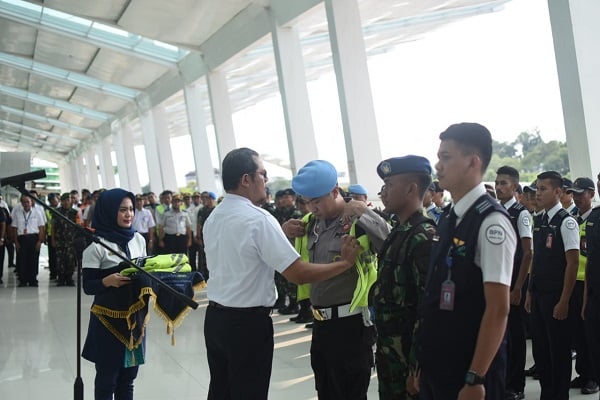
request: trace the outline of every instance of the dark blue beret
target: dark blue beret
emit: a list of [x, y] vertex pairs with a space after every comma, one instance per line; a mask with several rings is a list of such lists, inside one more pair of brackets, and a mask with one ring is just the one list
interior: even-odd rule
[[383, 161], [378, 165], [377, 170], [378, 175], [383, 179], [395, 175], [405, 173], [420, 173], [431, 174], [432, 170], [430, 163], [426, 158], [420, 156], [408, 155], [407, 156], [391, 158]]

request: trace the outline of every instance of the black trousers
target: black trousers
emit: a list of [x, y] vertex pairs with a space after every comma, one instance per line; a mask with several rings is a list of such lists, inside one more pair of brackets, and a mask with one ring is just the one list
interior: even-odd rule
[[188, 255], [189, 263], [192, 269], [192, 271], [194, 271], [198, 270], [198, 256], [200, 249], [200, 245], [194, 241], [192, 241], [192, 245], [188, 248]]
[[581, 313], [583, 305], [584, 281], [577, 280], [571, 296], [570, 308], [572, 308], [573, 316], [573, 346], [577, 353], [575, 367], [576, 373], [585, 380], [596, 380], [595, 376], [596, 376], [592, 362], [584, 321], [581, 317]]
[[560, 292], [544, 293], [533, 292], [532, 297], [532, 338], [537, 370], [540, 376], [541, 395], [539, 400], [568, 400], [572, 369], [571, 350], [573, 322], [572, 307], [569, 307], [569, 316], [563, 320], [558, 320], [552, 317], [554, 308], [560, 297]]
[[[462, 362], [460, 369], [453, 365], [451, 360], [447, 360], [439, 359], [439, 365], [428, 367], [423, 366], [421, 371], [419, 400], [441, 400], [456, 399], [458, 394], [465, 384], [465, 377], [466, 371]], [[507, 355], [507, 341], [505, 336], [486, 374], [485, 389], [486, 391], [485, 400], [504, 400], [505, 398]]]
[[4, 264], [5, 256], [5, 242], [0, 245], [0, 279], [2, 279], [3, 275]]
[[268, 392], [272, 368], [274, 345], [272, 320], [270, 316], [270, 308], [259, 311], [246, 311], [218, 308], [209, 304], [206, 311], [204, 331], [210, 375], [208, 400], [268, 400]]
[[184, 235], [175, 235], [165, 234], [163, 240], [165, 247], [161, 250], [161, 254], [179, 254], [179, 253], [187, 255], [187, 235], [183, 234]]
[[507, 389], [516, 392], [524, 392], [525, 384], [526, 343], [525, 321], [526, 315], [522, 302], [519, 306], [511, 305], [508, 318], [507, 333], [508, 355], [508, 363], [506, 381], [506, 385]]
[[588, 297], [585, 312], [585, 327], [587, 335], [590, 353], [590, 357], [595, 375], [590, 378], [594, 379], [596, 382], [600, 382], [600, 288], [591, 289], [588, 285]]
[[133, 383], [138, 373], [138, 366], [128, 368], [124, 367], [116, 368], [112, 365], [104, 366], [96, 364], [96, 371], [94, 391], [94, 395], [95, 400], [113, 400], [114, 393], [114, 400], [133, 400], [134, 387]]
[[40, 235], [36, 234], [20, 235], [18, 238], [20, 249], [17, 254], [17, 265], [20, 283], [25, 284], [34, 285], [38, 283], [37, 281], [39, 257], [39, 251], [36, 250], [36, 245]]
[[347, 317], [323, 321], [314, 321], [311, 349], [311, 364], [315, 377], [315, 386], [320, 400], [352, 400], [367, 399], [367, 393], [374, 361], [373, 345], [375, 341], [375, 327], [365, 327], [362, 314]]
[[50, 274], [50, 276], [54, 278], [58, 276], [57, 258], [56, 249], [56, 248], [50, 245], [51, 241], [49, 237], [47, 241], [48, 257], [48, 262]]

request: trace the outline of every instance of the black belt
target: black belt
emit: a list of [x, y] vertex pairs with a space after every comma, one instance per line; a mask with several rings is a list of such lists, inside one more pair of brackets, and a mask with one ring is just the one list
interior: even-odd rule
[[39, 233], [30, 233], [32, 234], [18, 235], [19, 238], [28, 237], [34, 236], [38, 237], [39, 235]]
[[217, 309], [234, 311], [243, 312], [251, 312], [269, 315], [272, 311], [272, 307], [265, 307], [261, 306], [253, 307], [230, 307], [224, 306], [218, 303], [213, 301], [209, 301], [209, 306]]
[[166, 234], [165, 232], [165, 236], [176, 237], [184, 236], [187, 234], [183, 233], [185, 234]]

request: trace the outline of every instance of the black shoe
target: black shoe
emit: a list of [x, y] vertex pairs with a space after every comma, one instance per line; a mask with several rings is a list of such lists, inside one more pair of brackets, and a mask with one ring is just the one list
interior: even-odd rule
[[297, 314], [299, 311], [297, 305], [293, 306], [292, 305], [288, 305], [288, 306], [278, 309], [278, 313], [282, 315], [286, 315]]
[[298, 319], [297, 317], [294, 322], [297, 323], [301, 324], [302, 323], [308, 323], [313, 321], [313, 316], [311, 315], [298, 315]]
[[66, 286], [73, 287], [75, 286], [75, 282], [72, 280], [66, 282]]
[[58, 281], [56, 286], [59, 287], [67, 286], [65, 285], [67, 284], [63, 281]]
[[521, 400], [525, 399], [525, 397], [524, 392], [515, 392], [508, 390], [507, 389], [505, 396], [505, 400]]
[[291, 322], [295, 322], [300, 316], [300, 314], [299, 314], [294, 317], [292, 317], [288, 320]]
[[277, 300], [275, 304], [272, 307], [272, 309], [278, 309], [284, 307], [285, 307], [285, 302], [278, 300]]
[[314, 324], [312, 322], [307, 324], [305, 326], [306, 329], [312, 329]]
[[38, 283], [30, 283], [29, 286], [32, 287], [38, 287]]
[[16, 286], [21, 287], [26, 287], [27, 285], [27, 284], [23, 282], [24, 283], [20, 283]]
[[581, 389], [581, 393], [584, 394], [590, 394], [597, 393], [599, 390], [599, 386], [596, 382], [592, 380], [588, 380], [583, 386]]
[[533, 366], [528, 369], [525, 370], [525, 376], [533, 377], [536, 372], [536, 365], [534, 364]]
[[0, 277], [0, 284], [3, 284], [4, 283], [2, 279]]
[[585, 383], [586, 383], [582, 377], [580, 376], [578, 376], [572, 380], [570, 384], [570, 388], [583, 388]]

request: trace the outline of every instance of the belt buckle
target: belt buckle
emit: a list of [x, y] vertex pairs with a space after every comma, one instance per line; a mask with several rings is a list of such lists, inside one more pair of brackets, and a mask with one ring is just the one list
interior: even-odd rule
[[313, 315], [316, 320], [321, 321], [330, 319], [328, 316], [326, 311], [325, 310], [317, 309], [313, 308]]

